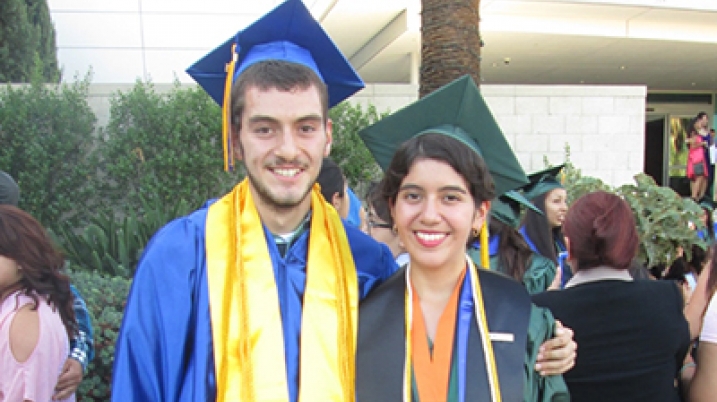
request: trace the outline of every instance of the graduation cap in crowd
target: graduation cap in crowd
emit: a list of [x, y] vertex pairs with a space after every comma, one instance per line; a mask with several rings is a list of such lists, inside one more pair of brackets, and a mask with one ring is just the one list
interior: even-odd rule
[[714, 203], [708, 199], [702, 199], [699, 204], [701, 208], [710, 212], [713, 212], [714, 210]]
[[19, 188], [17, 184], [11, 176], [7, 172], [0, 171], [0, 205], [10, 205], [17, 206], [19, 201]]
[[313, 17], [301, 0], [287, 0], [252, 24], [241, 31], [192, 65], [186, 72], [223, 108], [224, 122], [224, 139], [225, 167], [228, 167], [231, 156], [231, 146], [228, 131], [229, 127], [230, 99], [231, 86], [240, 74], [248, 67], [256, 63], [267, 60], [282, 60], [302, 64], [312, 69], [327, 85], [329, 97], [329, 108], [334, 106], [364, 87], [364, 83], [327, 34]]
[[382, 169], [386, 170], [397, 148], [404, 142], [416, 136], [429, 133], [443, 134], [458, 140], [470, 147], [484, 159], [494, 181], [497, 196], [528, 184], [528, 180], [505, 137], [494, 118], [481, 94], [471, 77], [466, 75], [442, 87], [425, 97], [383, 119], [358, 133]]
[[530, 184], [524, 188], [524, 194], [527, 199], [532, 200], [557, 188], [565, 188], [557, 177], [566, 164], [562, 164], [557, 166], [551, 167], [528, 175], [530, 182]]
[[517, 191], [509, 191], [493, 200], [490, 211], [491, 217], [515, 228], [520, 226], [521, 205], [532, 210], [541, 215], [543, 215], [542, 211], [520, 193]]

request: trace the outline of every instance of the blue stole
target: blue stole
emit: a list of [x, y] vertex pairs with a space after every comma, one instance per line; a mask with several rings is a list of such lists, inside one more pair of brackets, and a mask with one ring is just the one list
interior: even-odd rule
[[540, 254], [537, 248], [527, 234], [525, 227], [526, 226], [524, 226], [519, 229], [519, 231], [522, 235], [524, 239], [533, 252]]

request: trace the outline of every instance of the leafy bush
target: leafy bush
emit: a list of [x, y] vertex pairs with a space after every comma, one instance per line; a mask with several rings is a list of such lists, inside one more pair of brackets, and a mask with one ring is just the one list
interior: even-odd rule
[[63, 250], [66, 257], [76, 269], [83, 269], [128, 278], [132, 278], [144, 248], [153, 234], [170, 220], [188, 213], [190, 209], [186, 201], [182, 201], [166, 206], [161, 204], [156, 199], [151, 202], [142, 201], [141, 215], [131, 212], [122, 219], [117, 219], [111, 213], [101, 213], [91, 219], [90, 223], [81, 231], [77, 231], [69, 224], [62, 224], [53, 234]]
[[691, 222], [699, 228], [702, 224], [699, 218], [703, 213], [700, 207], [691, 200], [680, 197], [675, 191], [668, 187], [658, 186], [650, 176], [640, 173], [634, 176], [635, 184], [627, 184], [614, 188], [596, 178], [582, 175], [581, 171], [573, 165], [569, 158], [570, 154], [569, 147], [566, 147], [566, 165], [562, 172], [562, 182], [567, 191], [569, 204], [588, 192], [607, 191], [617, 194], [627, 201], [633, 212], [636, 222], [640, 243], [637, 257], [647, 268], [661, 264], [670, 265], [678, 255], [677, 248], [683, 248], [688, 257], [691, 252], [690, 245], [703, 243], [698, 237], [697, 232], [689, 227]]
[[92, 206], [94, 187], [93, 177], [95, 162], [91, 151], [94, 145], [93, 135], [96, 119], [87, 102], [89, 78], [69, 85], [48, 86], [37, 83], [15, 88], [8, 86], [0, 91], [0, 168], [14, 177], [21, 189], [20, 207], [26, 210], [47, 227], [56, 227], [59, 222], [66, 221], [75, 224], [82, 220]]
[[122, 212], [141, 211], [144, 200], [169, 206], [183, 199], [193, 208], [200, 206], [206, 199], [221, 196], [239, 180], [238, 173], [228, 174], [223, 172], [221, 136], [221, 110], [201, 88], [181, 89], [178, 84], [167, 94], [157, 93], [151, 83], [137, 82], [133, 89], [126, 93], [116, 93], [111, 101], [110, 120], [107, 127], [101, 131], [103, 140], [100, 151], [102, 157], [101, 170], [105, 180], [102, 189], [103, 198], [112, 202], [107, 207], [117, 209], [119, 204]]
[[108, 401], [110, 397], [110, 387], [115, 346], [127, 296], [131, 282], [125, 278], [105, 276], [97, 272], [91, 272], [74, 270], [69, 273], [73, 283], [85, 300], [91, 317], [94, 333], [95, 357], [89, 365], [88, 370], [76, 394], [79, 401]]
[[360, 104], [352, 104], [348, 102], [342, 102], [330, 110], [330, 117], [333, 122], [333, 143], [331, 153], [331, 157], [342, 169], [349, 182], [349, 186], [355, 188], [361, 184], [380, 179], [383, 175], [380, 168], [358, 134], [359, 131], [386, 116], [389, 112], [379, 113], [373, 105], [369, 105], [365, 110]]

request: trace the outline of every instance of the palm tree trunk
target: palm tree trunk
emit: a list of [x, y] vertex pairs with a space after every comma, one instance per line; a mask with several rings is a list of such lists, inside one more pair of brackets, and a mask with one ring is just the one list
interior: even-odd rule
[[479, 10], [480, 0], [422, 0], [422, 49], [419, 96], [422, 97], [442, 86], [466, 74], [470, 74], [478, 85], [480, 82], [480, 57], [481, 39], [479, 31]]

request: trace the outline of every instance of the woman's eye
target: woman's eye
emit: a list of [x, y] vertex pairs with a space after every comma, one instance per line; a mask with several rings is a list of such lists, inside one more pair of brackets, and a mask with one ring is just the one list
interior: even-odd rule
[[421, 196], [417, 193], [407, 192], [405, 193], [404, 193], [403, 197], [405, 200], [414, 201], [419, 199], [420, 197]]

